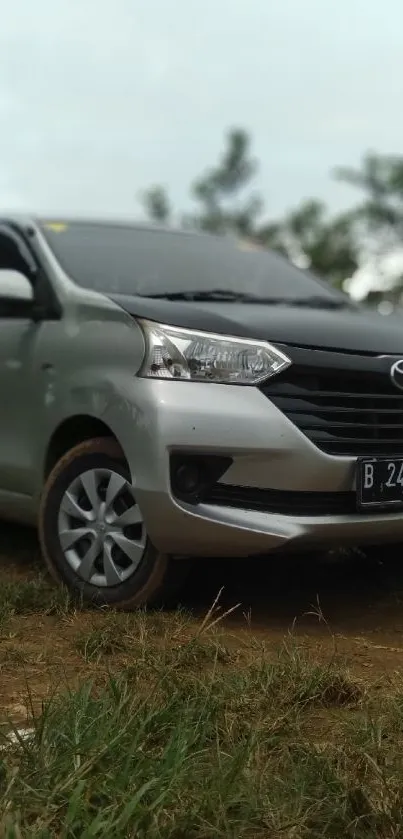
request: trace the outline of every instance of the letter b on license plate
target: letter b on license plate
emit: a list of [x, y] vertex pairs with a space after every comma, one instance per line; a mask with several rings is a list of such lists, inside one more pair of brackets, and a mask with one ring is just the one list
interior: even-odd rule
[[360, 508], [376, 507], [381, 508], [403, 508], [403, 457], [399, 458], [360, 458], [357, 463], [357, 503]]

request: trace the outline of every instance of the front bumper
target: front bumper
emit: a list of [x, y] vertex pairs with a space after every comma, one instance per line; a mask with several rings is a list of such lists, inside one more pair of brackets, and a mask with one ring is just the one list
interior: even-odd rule
[[317, 493], [324, 494], [351, 493], [355, 488], [355, 458], [335, 457], [321, 451], [256, 388], [197, 383], [149, 380], [137, 380], [129, 399], [124, 401], [127, 418], [122, 424], [122, 402], [118, 418], [111, 419], [128, 461], [137, 495], [151, 540], [159, 550], [170, 553], [212, 556], [244, 556], [285, 549], [296, 550], [311, 546], [327, 547], [403, 540], [403, 513], [360, 514], [354, 511], [344, 514], [335, 514], [321, 507], [320, 514], [298, 515], [294, 504], [291, 514], [274, 510], [255, 510], [218, 503], [201, 503], [195, 506], [173, 496], [170, 479], [170, 456], [172, 452], [227, 456], [232, 458], [232, 464], [219, 483], [233, 487], [277, 490], [283, 493]]

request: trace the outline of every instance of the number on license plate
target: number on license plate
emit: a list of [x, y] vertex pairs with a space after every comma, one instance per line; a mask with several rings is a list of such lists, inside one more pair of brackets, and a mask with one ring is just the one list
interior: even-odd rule
[[363, 458], [358, 460], [357, 469], [357, 499], [359, 507], [375, 506], [380, 507], [403, 507], [403, 457], [401, 458]]

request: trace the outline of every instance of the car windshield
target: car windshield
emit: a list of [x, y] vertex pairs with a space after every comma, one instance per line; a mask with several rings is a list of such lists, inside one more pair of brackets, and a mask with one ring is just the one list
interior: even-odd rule
[[348, 300], [347, 297], [305, 271], [299, 269], [281, 256], [262, 248], [257, 248], [233, 238], [101, 223], [59, 222], [41, 223], [42, 232], [62, 268], [80, 286], [110, 294], [170, 297], [202, 291], [204, 295], [219, 289], [224, 299], [226, 294], [247, 293], [255, 298], [278, 298], [282, 300], [307, 300], [312, 297], [326, 301]]

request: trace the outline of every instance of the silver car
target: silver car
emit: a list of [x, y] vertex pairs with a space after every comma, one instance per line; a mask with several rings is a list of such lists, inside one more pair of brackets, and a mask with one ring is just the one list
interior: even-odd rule
[[403, 321], [396, 317], [386, 318], [354, 305], [345, 295], [269, 251], [252, 249], [231, 238], [88, 220], [4, 219], [0, 226], [0, 516], [38, 525], [44, 558], [54, 576], [89, 601], [123, 607], [167, 601], [181, 583], [190, 557], [251, 557], [278, 551], [398, 542], [403, 536]]

